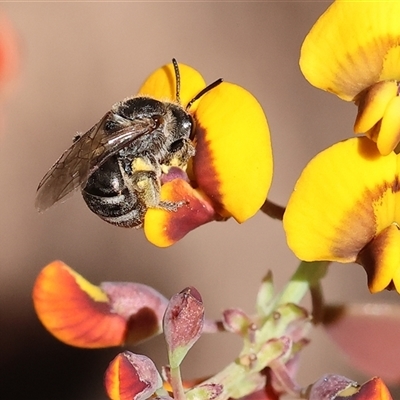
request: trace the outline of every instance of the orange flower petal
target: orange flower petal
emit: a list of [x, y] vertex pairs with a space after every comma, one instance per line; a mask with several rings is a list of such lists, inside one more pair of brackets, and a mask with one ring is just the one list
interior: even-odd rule
[[208, 92], [200, 99], [195, 116], [197, 126], [196, 131], [197, 144], [193, 164], [193, 169], [198, 185], [211, 200], [219, 214], [225, 217], [233, 216], [238, 222], [243, 222], [255, 214], [265, 201], [271, 184], [273, 164], [269, 128], [265, 115], [258, 101], [245, 89], [231, 83], [224, 82]]
[[153, 362], [145, 356], [136, 354], [127, 351], [116, 356], [107, 369], [104, 382], [108, 396], [113, 400], [140, 400], [149, 398], [156, 390], [162, 386], [162, 382], [160, 377]]
[[171, 245], [182, 238], [190, 231], [202, 225], [215, 219], [215, 212], [207, 198], [202, 195], [200, 191], [194, 189], [185, 181], [181, 179], [175, 179], [164, 184], [161, 189], [161, 200], [166, 200], [175, 202], [186, 201], [186, 204], [178, 208], [176, 212], [173, 212], [162, 209], [149, 209], [146, 214], [144, 225], [144, 231], [147, 238], [150, 242], [160, 247], [166, 247]]
[[61, 261], [54, 261], [43, 269], [36, 280], [33, 291], [33, 299], [36, 312], [43, 325], [56, 337], [61, 341], [70, 345], [87, 348], [97, 348], [121, 345], [124, 341], [126, 329], [126, 320], [111, 310], [108, 301], [107, 295], [98, 287], [91, 284]]

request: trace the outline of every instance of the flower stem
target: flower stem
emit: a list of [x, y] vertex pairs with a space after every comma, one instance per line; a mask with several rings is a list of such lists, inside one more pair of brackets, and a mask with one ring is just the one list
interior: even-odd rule
[[279, 205], [274, 203], [267, 199], [266, 199], [263, 205], [260, 210], [266, 214], [270, 217], [274, 219], [277, 219], [282, 221], [285, 210], [285, 207]]
[[318, 286], [320, 281], [325, 275], [330, 262], [326, 261], [322, 261], [308, 262], [302, 261], [290, 280], [282, 292], [282, 293], [277, 299], [277, 305], [291, 303], [298, 304], [309, 290]]
[[186, 398], [182, 382], [180, 368], [179, 366], [177, 367], [171, 367], [170, 370], [170, 383], [172, 388], [174, 400], [185, 400]]
[[321, 284], [318, 282], [315, 286], [311, 286], [310, 289], [312, 304], [312, 311], [313, 323], [316, 325], [322, 322], [325, 306], [324, 298]]

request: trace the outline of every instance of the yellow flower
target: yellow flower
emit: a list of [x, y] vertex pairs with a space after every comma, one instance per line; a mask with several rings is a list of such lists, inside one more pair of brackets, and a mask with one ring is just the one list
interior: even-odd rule
[[319, 19], [306, 37], [301, 50], [300, 67], [307, 80], [316, 87], [333, 93], [347, 101], [354, 101], [359, 108], [354, 127], [355, 134], [363, 133], [376, 142], [379, 152], [383, 155], [387, 155], [396, 147], [400, 140], [400, 101], [399, 92], [400, 70], [400, 1], [354, 1], [336, 0]]
[[336, 144], [317, 155], [304, 169], [289, 200], [283, 221], [289, 246], [298, 257], [305, 261], [327, 260], [345, 263], [356, 262], [362, 265], [367, 272], [370, 291], [375, 292], [394, 288], [400, 293], [400, 192], [399, 172], [400, 156], [393, 152], [383, 157], [378, 151], [375, 143], [365, 137], [351, 139]]
[[[161, 192], [161, 200], [183, 201], [186, 203], [175, 212], [166, 211], [162, 209], [149, 209], [146, 214], [144, 224], [145, 233], [149, 241], [161, 247], [169, 246], [181, 238], [194, 228], [212, 220], [221, 220], [231, 217], [242, 223], [258, 211], [266, 199], [272, 178], [272, 154], [268, 124], [264, 112], [256, 99], [244, 89], [232, 83], [223, 82], [210, 90], [193, 103], [188, 110], [195, 122], [194, 142], [197, 151], [188, 166], [187, 177], [173, 169], [164, 177]], [[176, 77], [171, 63], [154, 72], [145, 82], [139, 92], [140, 95], [148, 95], [160, 100], [175, 101]], [[206, 85], [200, 74], [192, 68], [183, 64], [179, 64], [181, 86], [180, 95], [181, 103], [184, 108]]]

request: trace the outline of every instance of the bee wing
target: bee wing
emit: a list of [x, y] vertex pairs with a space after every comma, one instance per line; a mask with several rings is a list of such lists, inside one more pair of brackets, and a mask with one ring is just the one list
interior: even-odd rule
[[156, 122], [150, 118], [146, 118], [130, 121], [129, 126], [123, 128], [113, 133], [106, 133], [104, 129], [104, 125], [107, 120], [113, 113], [109, 112], [94, 126], [77, 140], [73, 144], [70, 148], [66, 150], [46, 174], [38, 185], [35, 207], [40, 211], [44, 211], [51, 206], [65, 197], [78, 187], [84, 187], [88, 179], [109, 157], [113, 155], [136, 139], [144, 134], [152, 132], [156, 127]]

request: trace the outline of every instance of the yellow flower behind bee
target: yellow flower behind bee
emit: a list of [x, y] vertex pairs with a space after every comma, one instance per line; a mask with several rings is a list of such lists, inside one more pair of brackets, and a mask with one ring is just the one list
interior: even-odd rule
[[[265, 115], [259, 103], [248, 91], [232, 83], [223, 82], [208, 91], [190, 106], [189, 111], [195, 122], [194, 142], [196, 147], [196, 153], [192, 160], [189, 174], [190, 182], [176, 183], [176, 179], [161, 187], [161, 199], [177, 202], [182, 201], [187, 202], [176, 213], [160, 209], [149, 209], [145, 217], [144, 228], [147, 238], [154, 244], [164, 247], [174, 243], [196, 227], [212, 220], [219, 220], [232, 217], [241, 223], [254, 215], [260, 208], [266, 199], [271, 184], [273, 164], [269, 128]], [[163, 100], [176, 101], [176, 81], [173, 65], [169, 64], [153, 72], [138, 92]], [[206, 86], [202, 77], [195, 69], [179, 63], [180, 79], [180, 100], [184, 107]]]
[[195, 114], [197, 123], [197, 141], [196, 154], [193, 161], [194, 173], [199, 186], [213, 201], [219, 214], [224, 217], [234, 217], [239, 223], [243, 222], [255, 214], [260, 208], [264, 202], [271, 184], [273, 164], [269, 130], [266, 118], [258, 101], [246, 90], [235, 84], [224, 82], [202, 97]]
[[400, 1], [356, 1], [336, 0], [318, 20], [305, 39], [301, 49], [300, 66], [305, 77], [312, 85], [335, 94], [346, 101], [353, 101], [358, 105], [359, 110], [354, 128], [355, 134], [363, 133], [376, 142], [381, 155], [387, 155], [396, 147], [400, 140], [400, 102], [399, 97], [400, 63]]

